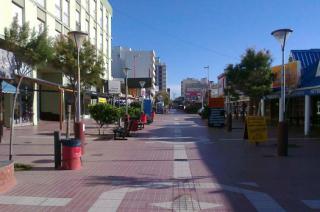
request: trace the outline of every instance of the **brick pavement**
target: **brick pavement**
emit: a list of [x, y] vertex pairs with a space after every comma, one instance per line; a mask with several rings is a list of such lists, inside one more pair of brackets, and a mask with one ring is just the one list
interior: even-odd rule
[[[37, 127], [27, 126], [16, 129], [15, 144], [15, 161], [34, 165], [34, 170], [15, 173], [19, 184], [10, 191], [0, 196], [0, 211], [186, 211], [308, 211], [312, 210], [301, 200], [320, 200], [320, 172], [318, 168], [320, 142], [317, 138], [303, 139], [299, 132], [291, 133], [294, 137], [289, 141], [297, 144], [296, 148], [289, 148], [289, 158], [280, 158], [275, 156], [276, 148], [272, 139], [267, 143], [257, 147], [242, 140], [242, 128], [241, 123], [236, 122], [232, 133], [227, 133], [224, 129], [210, 128], [206, 127], [206, 123], [196, 115], [189, 115], [174, 112], [166, 115], [157, 115], [155, 122], [125, 141], [115, 141], [97, 136], [97, 131], [93, 122], [87, 121], [87, 138], [86, 153], [83, 157], [83, 167], [80, 171], [53, 170], [53, 144], [52, 131], [58, 128], [58, 123], [52, 122], [43, 122]], [[0, 146], [0, 160], [6, 160], [8, 151], [8, 131], [6, 131], [4, 141]], [[12, 197], [22, 204], [16, 206]], [[274, 138], [274, 130], [270, 130], [270, 136]], [[48, 202], [52, 202], [52, 206], [48, 206]], [[318, 202], [312, 202], [315, 207]], [[111, 132], [109, 127], [106, 132]]]

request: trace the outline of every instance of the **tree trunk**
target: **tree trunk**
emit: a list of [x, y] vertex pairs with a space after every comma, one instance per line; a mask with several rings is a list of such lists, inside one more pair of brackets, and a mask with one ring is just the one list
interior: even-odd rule
[[14, 114], [16, 103], [17, 97], [19, 90], [21, 84], [23, 79], [23, 76], [21, 76], [21, 78], [19, 80], [18, 84], [16, 88], [16, 92], [14, 98], [13, 105], [11, 113], [10, 126], [10, 145], [9, 150], [10, 148], [9, 160], [12, 160], [13, 152], [13, 144], [14, 128]]

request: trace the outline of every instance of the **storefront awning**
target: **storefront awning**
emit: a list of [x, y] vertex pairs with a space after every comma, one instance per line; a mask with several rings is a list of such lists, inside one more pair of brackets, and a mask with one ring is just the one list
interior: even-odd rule
[[5, 81], [2, 81], [1, 84], [1, 88], [3, 93], [15, 93], [16, 91], [16, 87], [12, 85]]

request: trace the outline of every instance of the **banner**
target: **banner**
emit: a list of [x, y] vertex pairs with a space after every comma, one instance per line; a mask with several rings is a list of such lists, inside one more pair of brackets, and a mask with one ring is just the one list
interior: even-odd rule
[[[285, 76], [286, 80], [285, 80], [287, 89], [288, 88], [294, 88], [298, 87], [300, 78], [300, 70], [301, 68], [300, 63], [299, 61], [295, 61], [287, 64], [285, 64]], [[279, 66], [275, 66], [271, 68], [274, 79], [273, 78], [272, 87], [274, 89], [279, 89], [281, 86], [281, 73], [282, 67], [280, 64]]]

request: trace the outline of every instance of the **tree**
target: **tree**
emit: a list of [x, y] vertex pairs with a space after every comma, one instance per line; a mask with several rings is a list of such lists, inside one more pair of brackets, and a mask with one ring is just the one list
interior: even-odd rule
[[[67, 78], [69, 85], [74, 92], [73, 93], [74, 101], [76, 98], [76, 88], [78, 68], [77, 63], [77, 50], [76, 46], [74, 42], [70, 37], [61, 36], [57, 37], [54, 43], [54, 49], [55, 49], [53, 61], [53, 67]], [[87, 40], [83, 44], [80, 53], [79, 57], [80, 63], [80, 72], [81, 88], [87, 88], [91, 86], [101, 87], [103, 84], [102, 78], [104, 74], [104, 61], [102, 53], [98, 53], [95, 47]]]
[[242, 57], [240, 63], [235, 65], [231, 64], [227, 66], [226, 71], [227, 85], [229, 86], [227, 92], [229, 91], [231, 95], [236, 96], [242, 94], [248, 96], [257, 109], [258, 104], [262, 97], [266, 95], [271, 92], [272, 75], [271, 70], [271, 66], [272, 60], [269, 51], [264, 50], [256, 51], [255, 49], [249, 48]]
[[157, 93], [155, 97], [157, 101], [163, 101], [165, 105], [169, 105], [170, 101], [169, 94], [165, 91], [161, 91]]
[[46, 28], [41, 32], [31, 31], [28, 23], [24, 23], [21, 27], [18, 23], [18, 19], [19, 18], [15, 17], [10, 27], [11, 28], [5, 28], [4, 33], [4, 41], [1, 46], [8, 51], [8, 59], [14, 76], [17, 76], [18, 80], [11, 113], [10, 130], [10, 151], [9, 160], [13, 159], [12, 158], [12, 149], [13, 147], [12, 142], [14, 130], [13, 120], [14, 118], [14, 113], [17, 97], [18, 92], [21, 84], [25, 76], [30, 76], [33, 70], [41, 69], [41, 67], [45, 67], [48, 62], [52, 59], [53, 51], [50, 38], [48, 38]]
[[99, 136], [102, 127], [107, 124], [113, 124], [120, 116], [121, 111], [120, 110], [119, 108], [114, 107], [111, 105], [107, 103], [96, 103], [98, 104], [90, 105], [89, 108], [89, 112], [92, 118], [95, 120], [99, 127]]

